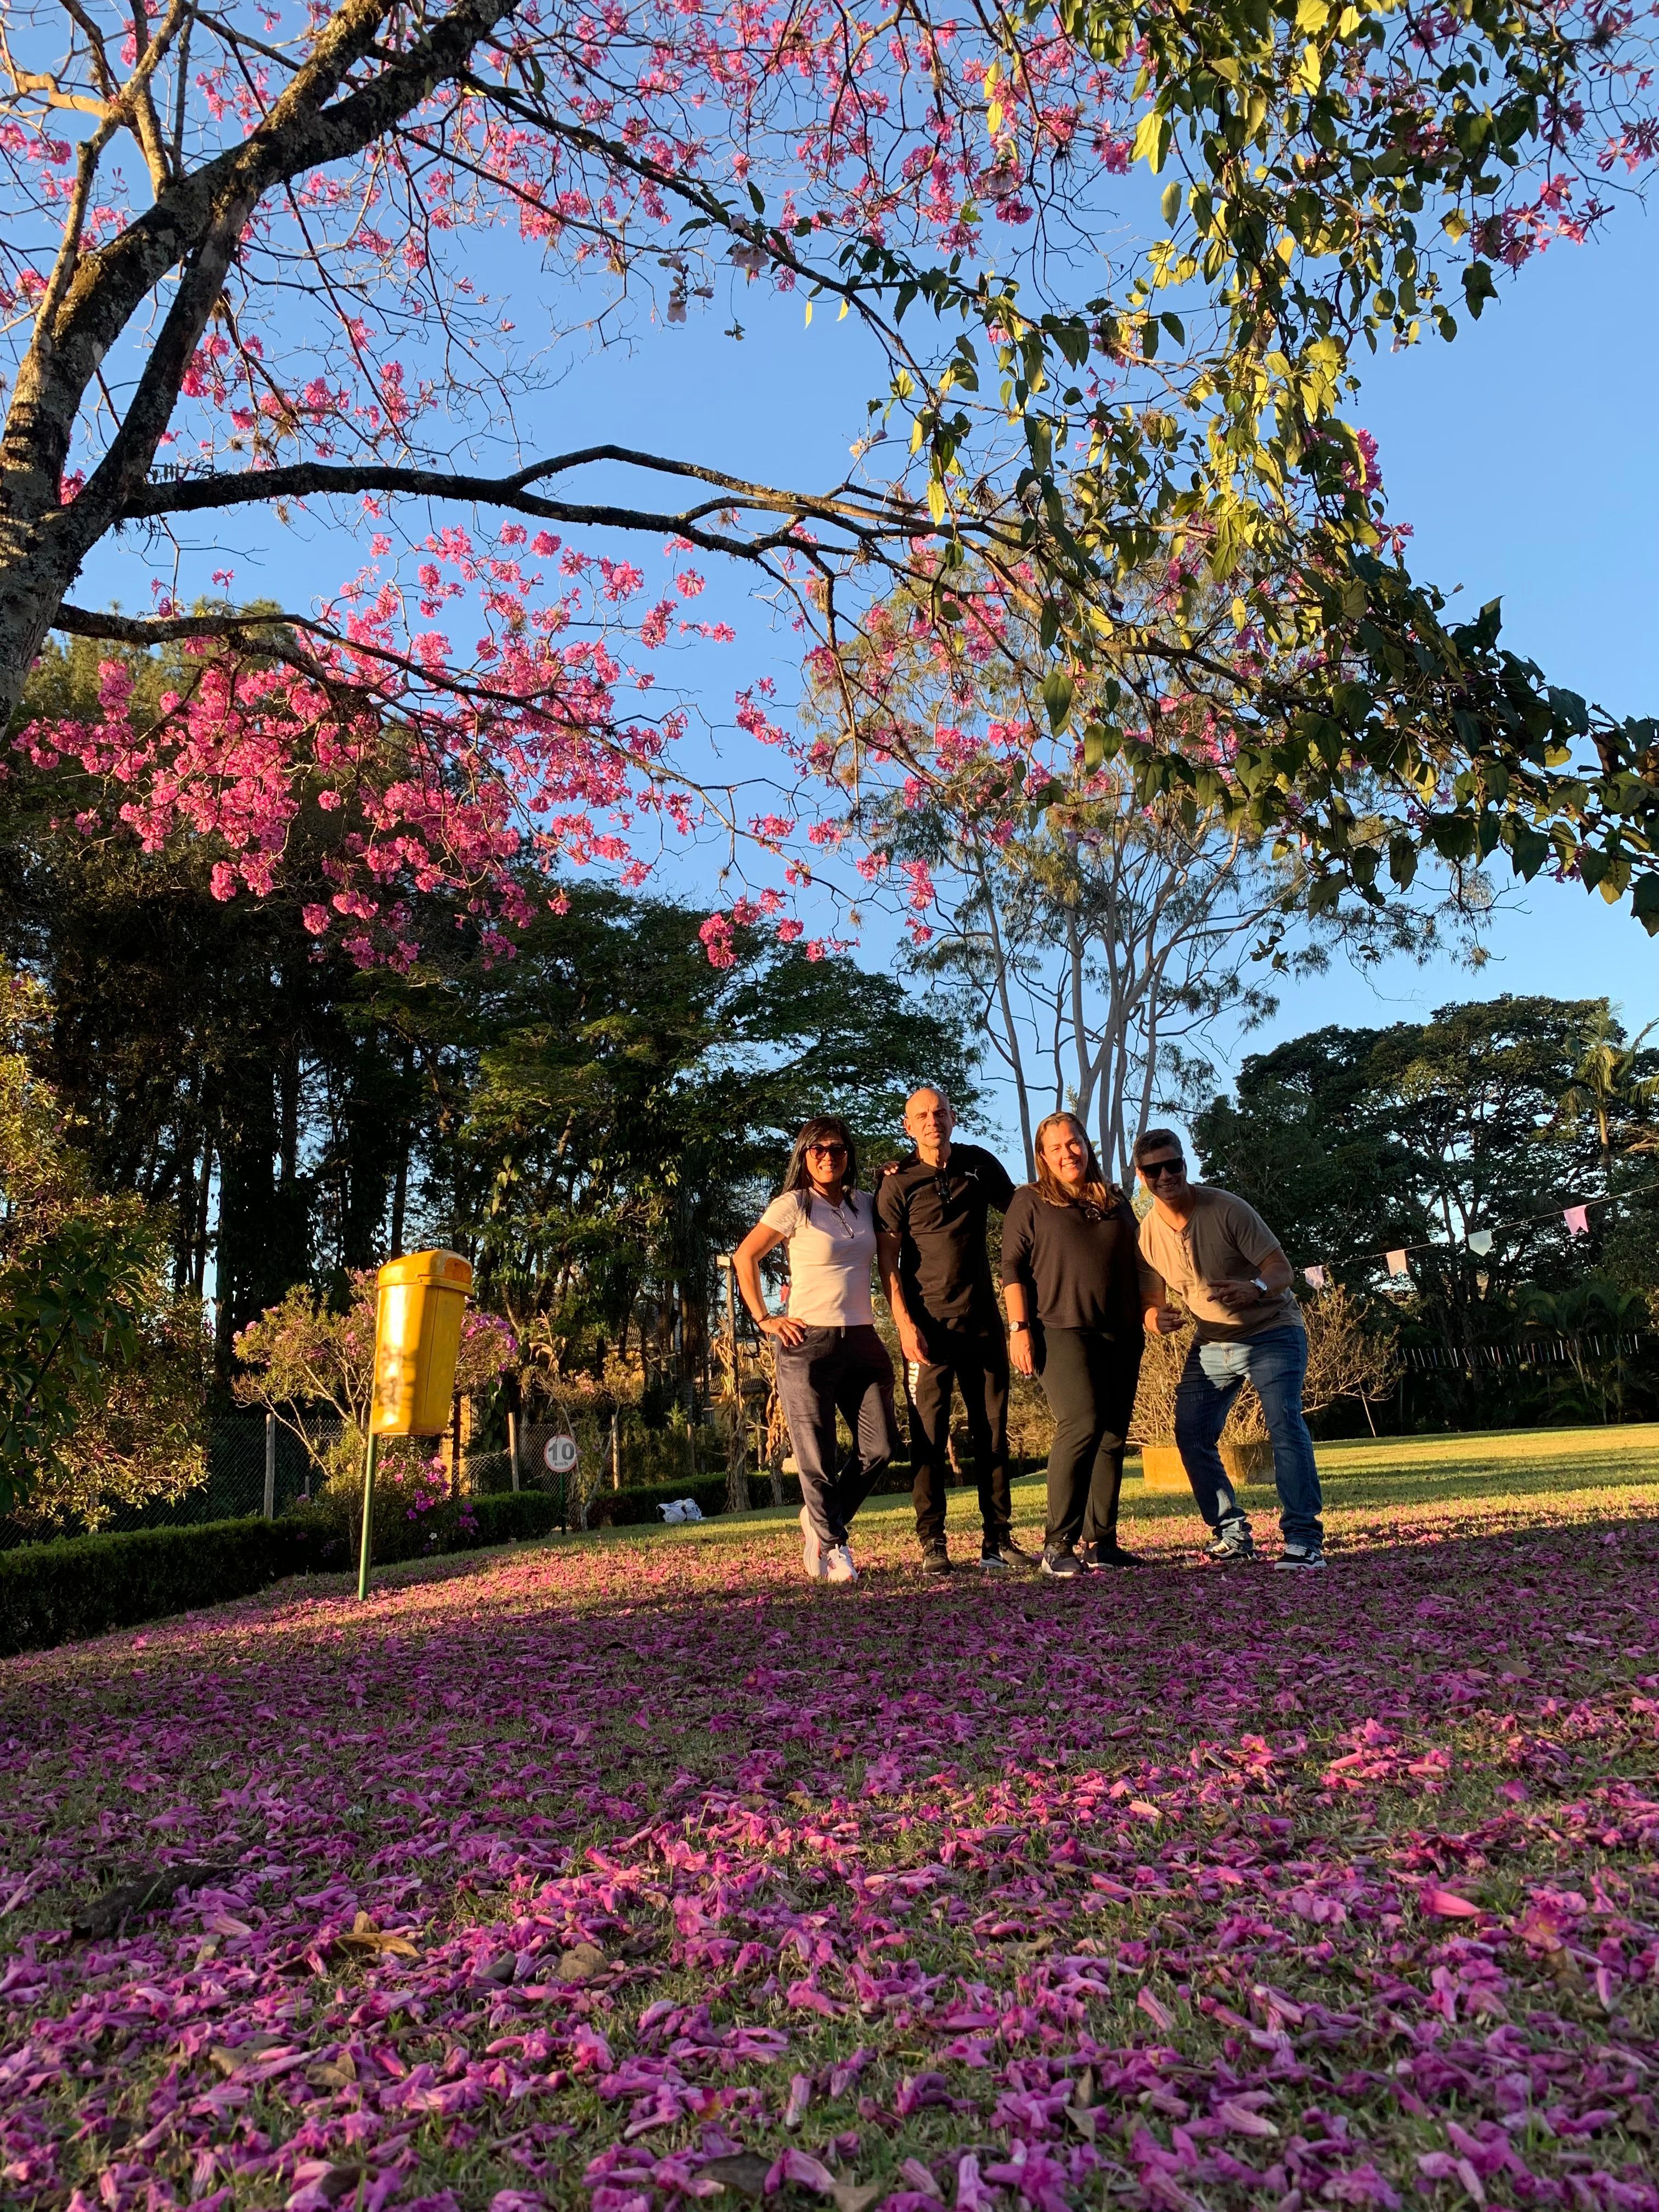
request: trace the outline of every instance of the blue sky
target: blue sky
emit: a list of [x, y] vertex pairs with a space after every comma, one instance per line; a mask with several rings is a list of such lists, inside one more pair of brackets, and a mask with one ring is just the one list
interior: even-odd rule
[[[1475, 606], [1500, 595], [1507, 641], [1562, 682], [1621, 714], [1659, 710], [1659, 422], [1652, 403], [1659, 327], [1655, 276], [1659, 226], [1632, 205], [1590, 246], [1556, 246], [1524, 270], [1449, 347], [1436, 342], [1371, 363], [1354, 415], [1377, 436], [1392, 516], [1413, 526], [1413, 567]], [[608, 436], [780, 481], [817, 487], [842, 474], [881, 371], [852, 323], [820, 311], [807, 330], [801, 301], [738, 283], [684, 328], [668, 330], [642, 313], [630, 343], [577, 360], [536, 410], [529, 434], [544, 452]], [[1366, 982], [1344, 969], [1285, 989], [1279, 1014], [1247, 1049], [1325, 1024], [1414, 1018], [1446, 1000], [1508, 991], [1613, 996], [1635, 1028], [1659, 1013], [1659, 950], [1628, 916], [1576, 889], [1543, 882], [1514, 896], [1490, 929], [1491, 962], [1477, 975], [1448, 963], [1397, 963]], [[731, 773], [768, 763], [732, 735], [728, 720], [737, 685], [769, 669], [791, 690], [796, 642], [736, 576], [713, 571], [699, 613], [724, 613], [739, 629], [735, 645], [693, 648], [679, 670]], [[240, 544], [226, 526], [182, 580], [186, 591], [205, 588], [211, 567], [234, 566], [237, 592], [301, 597], [326, 587], [356, 565], [361, 547], [322, 528], [298, 536], [250, 524]], [[80, 587], [84, 597], [148, 605], [149, 567], [136, 547], [105, 549]], [[659, 872], [660, 887], [713, 896], [714, 860], [687, 852]], [[872, 930], [862, 957], [885, 957], [889, 941]], [[524, 282], [526, 265], [515, 259], [492, 274]], [[736, 313], [748, 333], [740, 343], [724, 334]]]

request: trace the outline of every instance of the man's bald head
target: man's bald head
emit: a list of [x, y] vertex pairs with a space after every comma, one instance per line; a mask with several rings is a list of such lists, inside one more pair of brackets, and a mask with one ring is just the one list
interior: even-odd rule
[[955, 1118], [948, 1097], [935, 1086], [922, 1086], [910, 1095], [905, 1107], [904, 1127], [924, 1162], [932, 1166], [947, 1152]]

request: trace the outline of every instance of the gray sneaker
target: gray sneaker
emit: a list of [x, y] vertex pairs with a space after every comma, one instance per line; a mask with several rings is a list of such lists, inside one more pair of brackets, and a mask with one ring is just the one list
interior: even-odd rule
[[1274, 1571], [1295, 1571], [1323, 1570], [1328, 1564], [1321, 1545], [1316, 1544], [1297, 1546], [1286, 1545], [1281, 1557], [1273, 1562]]
[[1040, 1564], [1040, 1571], [1043, 1575], [1057, 1578], [1072, 1578], [1081, 1575], [1083, 1569], [1074, 1549], [1059, 1545], [1049, 1545], [1045, 1547]]
[[1257, 1557], [1252, 1534], [1247, 1526], [1234, 1523], [1218, 1535], [1206, 1548], [1205, 1556], [1210, 1561], [1221, 1565], [1231, 1565], [1254, 1562]]

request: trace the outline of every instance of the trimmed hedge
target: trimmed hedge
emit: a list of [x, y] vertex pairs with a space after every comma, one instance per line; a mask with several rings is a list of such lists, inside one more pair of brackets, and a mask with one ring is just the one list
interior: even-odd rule
[[[390, 1501], [377, 1502], [373, 1553], [373, 1563], [378, 1566], [458, 1552], [476, 1550], [547, 1534], [558, 1525], [556, 1499], [544, 1492], [489, 1492], [459, 1501], [446, 1500], [411, 1518]], [[315, 1509], [301, 1509], [288, 1518], [308, 1529], [314, 1563], [330, 1571], [356, 1567], [359, 1553], [360, 1527], [354, 1516], [346, 1522]]]
[[[258, 1518], [94, 1535], [23, 1547], [0, 1555], [0, 1656], [86, 1638], [143, 1621], [245, 1596], [289, 1575], [348, 1568], [356, 1564], [357, 1546], [324, 1515], [301, 1510], [270, 1523]], [[556, 1502], [541, 1492], [508, 1492], [441, 1506], [414, 1524], [389, 1520], [376, 1531], [376, 1562], [386, 1563], [437, 1553], [477, 1549], [545, 1534], [557, 1523]]]
[[294, 1522], [253, 1519], [88, 1536], [22, 1547], [0, 1555], [0, 1655], [81, 1639], [164, 1615], [237, 1598], [316, 1564], [313, 1531]]

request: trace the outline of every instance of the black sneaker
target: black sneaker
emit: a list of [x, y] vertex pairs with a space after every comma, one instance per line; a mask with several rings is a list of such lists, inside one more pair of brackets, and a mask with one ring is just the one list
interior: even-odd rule
[[1072, 1578], [1080, 1575], [1083, 1570], [1076, 1552], [1069, 1547], [1049, 1545], [1045, 1547], [1040, 1564], [1040, 1571], [1043, 1575], [1057, 1578]]
[[1323, 1570], [1328, 1563], [1320, 1544], [1286, 1546], [1280, 1558], [1273, 1563], [1274, 1571], [1295, 1571]]
[[1107, 1540], [1085, 1543], [1080, 1548], [1081, 1563], [1085, 1571], [1091, 1572], [1120, 1567], [1133, 1567], [1142, 1564], [1139, 1556], [1124, 1548], [1114, 1538]]
[[1031, 1555], [1024, 1551], [1008, 1534], [984, 1536], [979, 1561], [981, 1568], [989, 1572], [1006, 1571], [1017, 1566], [1029, 1567], [1036, 1564]]
[[1206, 1556], [1211, 1562], [1225, 1566], [1254, 1562], [1257, 1557], [1252, 1535], [1248, 1528], [1235, 1522], [1218, 1535], [1206, 1548]]
[[921, 1565], [923, 1572], [932, 1574], [945, 1574], [950, 1572], [952, 1565], [945, 1540], [942, 1538], [923, 1543]]

